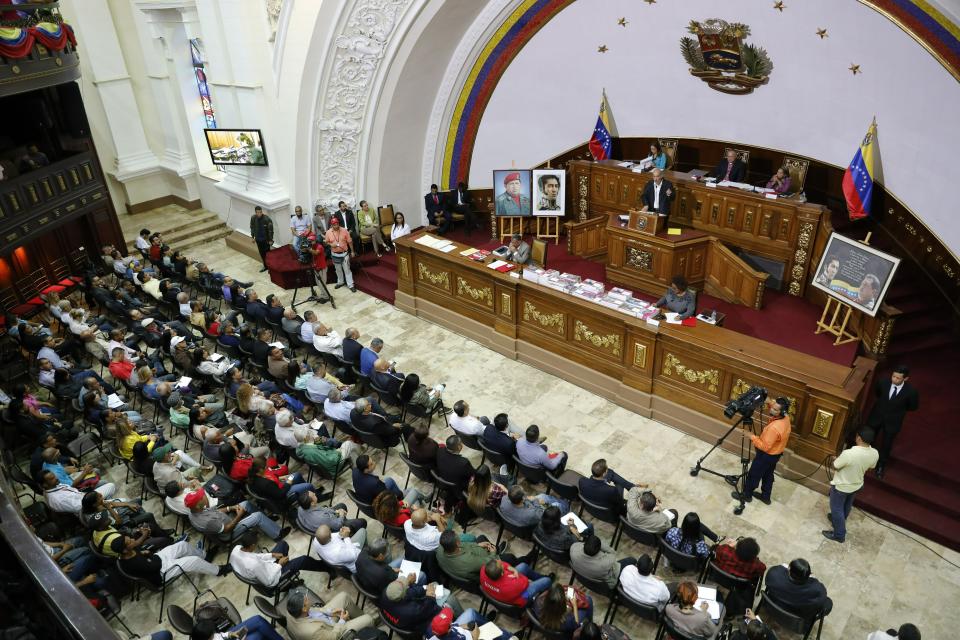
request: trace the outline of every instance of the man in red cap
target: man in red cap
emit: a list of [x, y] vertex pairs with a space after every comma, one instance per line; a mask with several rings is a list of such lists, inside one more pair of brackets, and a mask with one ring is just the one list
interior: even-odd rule
[[[455, 617], [453, 610], [449, 607], [444, 607], [433, 619], [430, 626], [430, 631], [437, 640], [478, 640], [480, 635], [480, 628], [497, 617], [497, 611], [491, 611], [485, 617], [472, 608], [464, 611], [459, 617]], [[508, 640], [512, 636], [511, 632], [500, 629], [501, 635], [501, 640]]]
[[189, 519], [192, 526], [199, 532], [205, 535], [218, 536], [225, 533], [234, 540], [245, 531], [256, 528], [264, 535], [276, 541], [285, 538], [291, 531], [290, 527], [282, 528], [248, 501], [232, 506], [211, 507], [202, 486], [186, 494], [184, 504], [190, 511]]
[[331, 254], [337, 277], [336, 289], [347, 285], [352, 292], [356, 291], [350, 266], [350, 256], [356, 257], [350, 232], [341, 227], [338, 217], [331, 217], [330, 226], [324, 237], [325, 243], [330, 246]]
[[[522, 193], [523, 189], [520, 172], [514, 171], [509, 173], [503, 178], [504, 191], [495, 198], [495, 215], [508, 216], [527, 216], [531, 214], [531, 203], [529, 194]], [[529, 183], [526, 188], [529, 189]]]

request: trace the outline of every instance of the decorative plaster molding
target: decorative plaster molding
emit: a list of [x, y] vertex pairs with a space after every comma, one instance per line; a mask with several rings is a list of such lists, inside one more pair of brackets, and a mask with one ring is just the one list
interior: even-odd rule
[[471, 68], [482, 50], [484, 44], [490, 39], [505, 16], [514, 10], [521, 0], [491, 0], [474, 21], [462, 38], [446, 68], [433, 105], [426, 133], [421, 174], [421, 186], [426, 187], [433, 183], [439, 183], [442, 170], [443, 153], [447, 138], [441, 135], [441, 131], [446, 132], [449, 128], [458, 95], [462, 89]]
[[318, 201], [334, 209], [338, 200], [346, 200], [354, 204], [357, 199], [356, 189], [361, 153], [361, 133], [366, 124], [365, 115], [379, 67], [384, 63], [387, 46], [403, 14], [412, 4], [414, 0], [355, 0], [339, 34], [334, 38], [335, 48], [332, 62], [320, 85], [327, 88], [320, 96], [320, 103], [315, 112], [320, 114], [315, 123], [318, 137], [316, 183], [313, 190], [318, 196]]
[[279, 25], [279, 19], [283, 8], [284, 2], [283, 0], [265, 0], [265, 4], [268, 21], [268, 26], [270, 35], [268, 39], [269, 42], [273, 43], [275, 42]]

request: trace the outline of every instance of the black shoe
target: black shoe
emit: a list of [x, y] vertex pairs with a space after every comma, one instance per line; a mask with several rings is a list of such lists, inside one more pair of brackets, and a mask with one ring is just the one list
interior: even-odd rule
[[772, 502], [771, 498], [764, 498], [760, 493], [754, 492], [752, 495], [752, 497], [757, 499], [765, 504], [769, 506]]
[[228, 563], [219, 566], [218, 572], [217, 576], [223, 576], [228, 574], [232, 572], [233, 570], [231, 565]]
[[498, 556], [500, 555], [504, 552], [507, 547], [507, 541], [503, 540], [496, 548], [496, 552]]
[[730, 496], [737, 500], [742, 500], [745, 502], [750, 502], [754, 499], [752, 495], [744, 495], [737, 491], [732, 491]]
[[355, 293], [357, 290], [355, 286], [354, 286], [349, 287], [349, 288], [351, 292]]
[[264, 267], [260, 269], [260, 273], [265, 272], [269, 269], [265, 266]]
[[345, 286], [345, 283], [339, 283], [335, 285], [335, 289], [337, 289], [341, 288]]
[[556, 579], [556, 574], [555, 572], [551, 572], [548, 576], [551, 582], [554, 582]]
[[212, 562], [213, 560], [218, 554], [220, 550], [218, 545], [212, 545], [205, 555], [205, 560], [208, 562]]
[[833, 530], [822, 530], [822, 534], [826, 539], [840, 543], [843, 543], [845, 540], [838, 538]]
[[884, 467], [880, 466], [878, 466], [875, 471], [875, 476], [876, 474], [877, 479], [882, 480], [884, 476], [884, 471], [885, 471]]
[[277, 541], [282, 540], [288, 536], [291, 532], [292, 531], [291, 527], [288, 526], [281, 529], [278, 538], [276, 539]]

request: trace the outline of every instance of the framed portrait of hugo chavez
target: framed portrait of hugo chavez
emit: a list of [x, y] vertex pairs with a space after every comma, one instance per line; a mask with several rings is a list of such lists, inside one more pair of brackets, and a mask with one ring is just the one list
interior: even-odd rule
[[532, 210], [534, 216], [556, 216], [563, 217], [565, 213], [565, 171], [561, 169], [537, 169], [532, 172], [533, 197]]
[[531, 170], [504, 169], [506, 170], [493, 170], [493, 185], [495, 209], [495, 216], [531, 216]]
[[875, 316], [898, 267], [900, 259], [852, 239], [833, 233], [829, 238], [811, 284], [836, 299], [871, 316]]

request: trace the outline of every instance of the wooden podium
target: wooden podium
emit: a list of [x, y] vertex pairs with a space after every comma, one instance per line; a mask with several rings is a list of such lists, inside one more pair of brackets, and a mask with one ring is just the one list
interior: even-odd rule
[[666, 223], [667, 217], [653, 212], [631, 209], [629, 212], [628, 228], [643, 233], [650, 235], [656, 235], [661, 229], [661, 225]]

